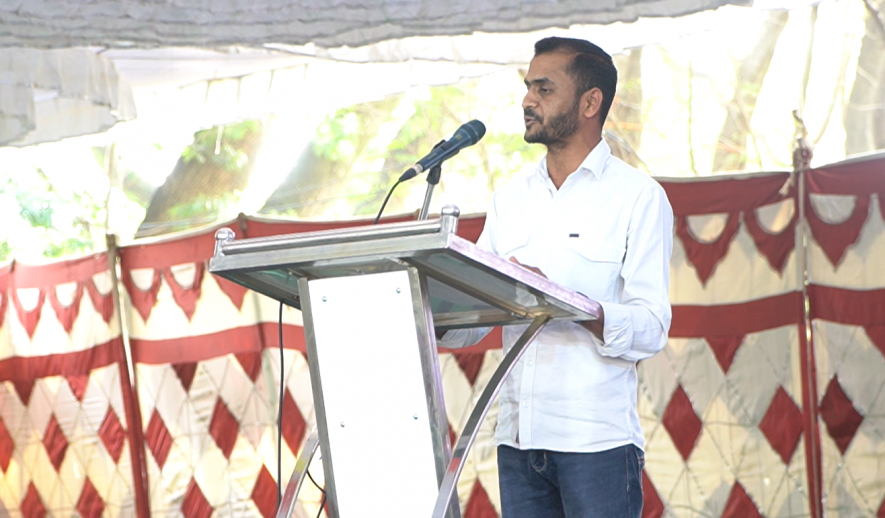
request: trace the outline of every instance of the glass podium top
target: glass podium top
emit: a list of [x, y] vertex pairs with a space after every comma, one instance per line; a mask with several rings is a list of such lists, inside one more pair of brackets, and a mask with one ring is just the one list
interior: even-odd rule
[[457, 226], [457, 209], [446, 207], [440, 219], [295, 234], [265, 238], [234, 240], [232, 231], [225, 228], [218, 231], [215, 254], [210, 261], [210, 272], [294, 307], [301, 308], [298, 278], [314, 279], [376, 273], [416, 268], [427, 280], [428, 292], [435, 326], [442, 329], [526, 323], [539, 315], [550, 315], [553, 320], [581, 321], [599, 318], [599, 304], [526, 269], [483, 250], [455, 234]]

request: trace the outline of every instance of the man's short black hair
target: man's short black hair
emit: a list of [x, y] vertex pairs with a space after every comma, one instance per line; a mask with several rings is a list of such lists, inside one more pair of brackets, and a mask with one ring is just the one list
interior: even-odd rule
[[576, 83], [576, 97], [580, 96], [585, 92], [593, 88], [599, 88], [604, 96], [600, 112], [600, 121], [604, 123], [614, 98], [617, 84], [617, 72], [611, 56], [595, 44], [585, 40], [557, 37], [550, 37], [539, 40], [535, 45], [535, 55], [557, 52], [575, 54], [566, 71]]

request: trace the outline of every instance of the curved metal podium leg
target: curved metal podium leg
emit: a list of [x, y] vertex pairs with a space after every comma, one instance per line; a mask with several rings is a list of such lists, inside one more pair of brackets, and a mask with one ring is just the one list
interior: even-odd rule
[[309, 465], [319, 445], [319, 437], [316, 427], [314, 427], [307, 439], [301, 453], [296, 461], [296, 464], [285, 491], [275, 518], [291, 518], [293, 514], [298, 495], [305, 479]]
[[549, 314], [536, 317], [505, 356], [486, 386], [469, 417], [464, 429], [458, 439], [445, 475], [440, 486], [440, 491], [434, 509], [432, 518], [444, 518], [453, 496], [458, 479], [463, 469], [464, 461], [476, 438], [480, 425], [486, 416], [503, 383], [527, 347], [537, 336], [550, 319]]

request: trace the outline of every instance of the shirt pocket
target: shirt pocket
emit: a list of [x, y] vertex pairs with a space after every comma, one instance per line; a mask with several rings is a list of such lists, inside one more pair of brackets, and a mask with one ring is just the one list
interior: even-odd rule
[[551, 258], [551, 273], [550, 278], [555, 281], [594, 300], [605, 302], [615, 302], [622, 263], [626, 249], [595, 240], [570, 237], [564, 240], [562, 244], [562, 252], [558, 259]]

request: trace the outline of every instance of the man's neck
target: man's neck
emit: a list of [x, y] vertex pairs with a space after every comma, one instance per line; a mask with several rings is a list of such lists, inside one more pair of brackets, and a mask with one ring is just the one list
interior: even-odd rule
[[555, 187], [559, 189], [568, 177], [577, 170], [592, 150], [598, 145], [602, 137], [597, 135], [586, 139], [577, 138], [566, 143], [562, 146], [555, 146], [548, 147], [547, 162], [547, 168], [548, 174]]

